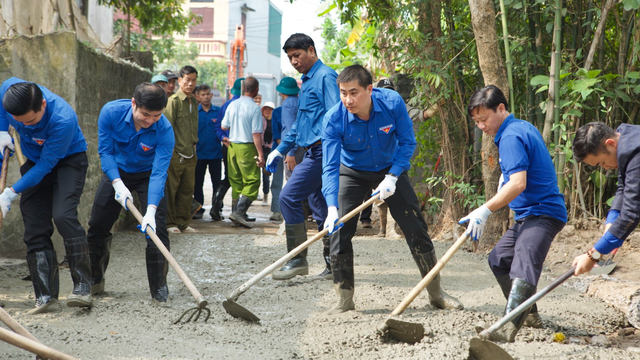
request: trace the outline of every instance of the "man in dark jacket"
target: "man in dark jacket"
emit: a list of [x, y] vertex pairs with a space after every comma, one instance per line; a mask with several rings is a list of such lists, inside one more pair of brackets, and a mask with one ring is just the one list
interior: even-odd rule
[[640, 204], [637, 195], [640, 190], [640, 144], [637, 140], [640, 136], [640, 126], [635, 125], [623, 124], [615, 131], [604, 123], [592, 122], [579, 128], [573, 142], [574, 160], [593, 166], [600, 166], [605, 169], [618, 169], [618, 186], [615, 197], [607, 217], [603, 235], [593, 247], [585, 253], [575, 258], [572, 265], [576, 266], [575, 275], [579, 275], [590, 271], [603, 255], [609, 253], [622, 245], [624, 241], [636, 227], [640, 219]]

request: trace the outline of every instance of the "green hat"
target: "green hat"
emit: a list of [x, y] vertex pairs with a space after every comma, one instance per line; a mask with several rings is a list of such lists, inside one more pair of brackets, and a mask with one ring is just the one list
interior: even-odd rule
[[277, 91], [283, 94], [288, 95], [297, 95], [300, 90], [298, 86], [297, 82], [294, 78], [290, 77], [285, 77], [283, 78], [282, 78], [279, 84], [276, 88]]
[[240, 78], [236, 79], [232, 88], [229, 92], [233, 95], [240, 96], [241, 94], [241, 84], [244, 79], [245, 81], [245, 78]]
[[164, 75], [156, 75], [152, 77], [151, 81], [152, 83], [161, 82], [167, 82], [168, 84], [168, 78]]

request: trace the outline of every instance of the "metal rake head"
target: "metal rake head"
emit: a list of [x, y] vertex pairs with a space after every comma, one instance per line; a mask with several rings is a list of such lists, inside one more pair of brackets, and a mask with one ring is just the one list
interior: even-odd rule
[[184, 318], [184, 323], [192, 322], [196, 322], [204, 312], [205, 315], [204, 318], [204, 323], [208, 320], [211, 314], [211, 310], [206, 307], [195, 307], [187, 310], [175, 321], [173, 323], [174, 325], [180, 323]]

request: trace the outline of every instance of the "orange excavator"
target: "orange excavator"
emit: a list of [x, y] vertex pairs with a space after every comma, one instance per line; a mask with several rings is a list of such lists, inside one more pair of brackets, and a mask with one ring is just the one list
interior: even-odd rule
[[246, 55], [246, 41], [244, 37], [244, 29], [243, 25], [237, 25], [234, 39], [231, 45], [230, 59], [227, 61], [228, 69], [228, 79], [225, 96], [227, 100], [231, 97], [229, 92], [236, 79], [241, 78], [247, 65]]

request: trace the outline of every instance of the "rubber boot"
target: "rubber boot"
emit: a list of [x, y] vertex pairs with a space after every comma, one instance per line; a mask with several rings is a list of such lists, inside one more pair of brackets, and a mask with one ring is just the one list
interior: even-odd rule
[[318, 277], [325, 280], [333, 280], [333, 276], [331, 268], [330, 249], [330, 236], [323, 236], [323, 257], [325, 261], [326, 266], [324, 270], [319, 274], [318, 273]]
[[105, 281], [104, 277], [110, 258], [110, 249], [112, 240], [112, 236], [109, 236], [102, 240], [95, 240], [89, 239], [88, 244], [90, 256], [91, 272], [92, 279], [91, 294], [94, 295], [103, 293], [105, 288]]
[[247, 196], [241, 194], [237, 201], [236, 209], [232, 213], [229, 217], [231, 220], [247, 228], [251, 228], [254, 226], [248, 222], [246, 218], [246, 213], [250, 206], [252, 202]]
[[222, 215], [222, 210], [223, 200], [229, 188], [228, 186], [223, 185], [219, 185], [215, 191], [212, 200], [212, 207], [209, 213], [213, 221], [220, 221], [224, 219]]
[[[277, 270], [271, 275], [274, 280], [285, 280], [290, 279], [298, 275], [308, 275], [307, 249], [305, 249], [300, 253], [286, 263], [281, 269]], [[286, 237], [287, 241], [287, 251], [290, 252], [295, 248], [307, 240], [306, 223], [301, 223], [299, 224], [285, 224]]]
[[[429, 296], [430, 304], [440, 309], [453, 309], [460, 310], [464, 308], [463, 304], [455, 298], [447, 294], [440, 286], [440, 273], [426, 286]], [[418, 254], [413, 254], [413, 258], [417, 265], [423, 278], [427, 275], [432, 268], [436, 265], [437, 259], [434, 248], [432, 251]]]
[[52, 312], [56, 312], [61, 310], [58, 299], [59, 291], [59, 273], [56, 252], [52, 250], [46, 250], [27, 255], [27, 261], [34, 289], [36, 299], [35, 308], [28, 311], [27, 314], [31, 315], [36, 314]]
[[[190, 211], [191, 213], [191, 219], [201, 219], [202, 217], [202, 213], [200, 213], [200, 211], [202, 208], [202, 204], [201, 204], [193, 198], [192, 197], [192, 202]], [[197, 217], [197, 214], [199, 214], [199, 217]]]
[[67, 296], [67, 306], [72, 307], [90, 307], [92, 303], [92, 280], [89, 247], [86, 237], [76, 237], [78, 238], [65, 239], [64, 244], [69, 264], [69, 268], [72, 279], [74, 285], [72, 293]]
[[169, 300], [169, 293], [166, 280], [169, 263], [159, 249], [148, 247], [146, 249], [146, 262], [149, 286], [152, 299], [151, 303], [154, 305], [164, 307], [171, 307]]
[[353, 301], [354, 291], [354, 276], [353, 253], [348, 254], [331, 255], [331, 261], [334, 277], [334, 288], [338, 299], [336, 305], [335, 305], [324, 313], [326, 315], [333, 315], [343, 313], [351, 310], [355, 310], [355, 305]]
[[[524, 326], [535, 328], [543, 328], [542, 320], [538, 312], [536, 304], [531, 306], [530, 311], [524, 322]], [[497, 280], [506, 299], [508, 300], [512, 284], [512, 282], [509, 275], [495, 275], [496, 279]]]
[[387, 218], [387, 208], [388, 208], [385, 203], [381, 204], [377, 207], [379, 215], [380, 223], [380, 227], [378, 235], [379, 236], [384, 238], [386, 236]]
[[[536, 292], [536, 287], [523, 279], [516, 278], [513, 279], [505, 311], [505, 316], [523, 303]], [[522, 326], [529, 313], [530, 309], [529, 308], [517, 316], [500, 329], [492, 333], [489, 338], [490, 340], [498, 342], [514, 342], [517, 333]], [[476, 326], [476, 331], [480, 332], [485, 329]]]

